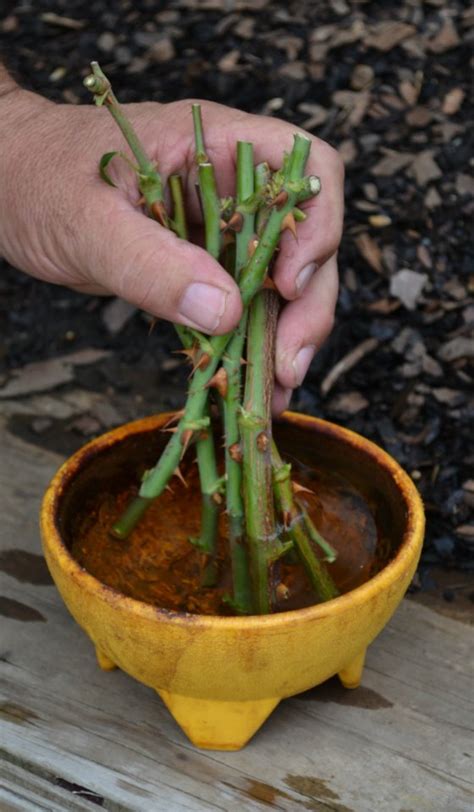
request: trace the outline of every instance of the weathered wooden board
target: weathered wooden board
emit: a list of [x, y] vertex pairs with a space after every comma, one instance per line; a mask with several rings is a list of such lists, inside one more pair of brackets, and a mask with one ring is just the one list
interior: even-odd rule
[[120, 672], [104, 673], [97, 668], [91, 644], [69, 615], [42, 568], [37, 516], [41, 494], [61, 458], [26, 444], [0, 430], [0, 611], [3, 616], [0, 649], [0, 738], [3, 759], [0, 770], [0, 809], [4, 812], [107, 810], [141, 812], [257, 812], [264, 809], [350, 812], [469, 812], [473, 807], [470, 761], [473, 694], [469, 658], [472, 633], [468, 626], [406, 600], [370, 650], [362, 688], [347, 693], [334, 681], [283, 703], [244, 751], [237, 753], [199, 752], [188, 743], [155, 693]]

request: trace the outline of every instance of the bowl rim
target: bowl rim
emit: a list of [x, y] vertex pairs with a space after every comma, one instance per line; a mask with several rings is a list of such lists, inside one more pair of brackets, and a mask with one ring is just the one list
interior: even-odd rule
[[203, 628], [213, 628], [217, 625], [223, 629], [248, 630], [262, 626], [275, 629], [293, 622], [308, 622], [331, 615], [336, 615], [366, 603], [403, 577], [419, 557], [423, 540], [425, 521], [422, 499], [411, 478], [391, 456], [376, 444], [353, 431], [323, 419], [287, 410], [281, 416], [281, 421], [320, 433], [345, 443], [369, 456], [388, 472], [402, 496], [407, 509], [406, 524], [401, 544], [394, 558], [377, 574], [359, 586], [329, 601], [311, 606], [267, 615], [229, 616], [193, 614], [154, 606], [127, 596], [102, 582], [82, 567], [71, 554], [63, 540], [58, 525], [58, 510], [65, 491], [82, 465], [125, 437], [154, 430], [176, 413], [172, 411], [138, 419], [113, 429], [95, 438], [80, 448], [64, 462], [53, 477], [43, 497], [40, 512], [40, 524], [44, 550], [53, 556], [64, 573], [84, 589], [116, 608], [150, 621]]

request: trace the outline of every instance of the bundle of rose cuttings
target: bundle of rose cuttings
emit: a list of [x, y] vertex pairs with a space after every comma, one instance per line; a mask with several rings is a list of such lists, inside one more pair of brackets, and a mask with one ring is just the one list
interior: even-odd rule
[[[274, 611], [277, 593], [285, 588], [278, 579], [279, 563], [285, 556], [302, 564], [317, 601], [325, 601], [339, 594], [328, 567], [335, 559], [335, 552], [318, 531], [305, 508], [301, 485], [292, 480], [291, 464], [284, 462], [273, 439], [271, 407], [275, 369], [275, 337], [280, 300], [270, 274], [282, 233], [288, 229], [297, 240], [297, 224], [306, 218], [300, 205], [320, 193], [320, 178], [304, 173], [312, 142], [303, 133], [295, 132], [291, 151], [283, 155], [281, 167], [273, 171], [265, 161], [254, 166], [253, 143], [237, 141], [235, 196], [219, 197], [219, 180], [206, 149], [200, 104], [191, 104], [195, 138], [196, 189], [202, 213], [206, 250], [226, 268], [239, 286], [244, 312], [234, 332], [210, 337], [183, 325], [175, 325], [184, 353], [192, 367], [186, 403], [166, 428], [171, 435], [156, 465], [144, 473], [137, 496], [133, 498], [110, 530], [117, 541], [127, 539], [152, 501], [158, 499], [172, 478], [181, 475], [179, 464], [192, 447], [196, 454], [202, 500], [200, 536], [189, 541], [202, 552], [202, 587], [211, 588], [218, 583], [217, 535], [219, 515], [225, 510], [233, 590], [226, 597], [227, 604], [238, 614], [264, 614]], [[118, 151], [103, 154], [98, 168], [103, 181], [114, 185], [109, 172], [109, 162], [120, 157], [134, 167], [143, 212], [185, 241], [188, 237], [184, 184], [179, 174], [168, 177], [168, 193], [156, 163], [147, 155], [130, 121], [114, 95], [111, 84], [96, 61], [91, 64], [92, 73], [83, 81], [98, 106], [106, 108], [119, 126], [133, 157]], [[224, 452], [222, 465], [218, 463], [216, 430], [223, 435]], [[222, 420], [212, 419], [217, 408]], [[171, 212], [165, 203], [171, 199]]]

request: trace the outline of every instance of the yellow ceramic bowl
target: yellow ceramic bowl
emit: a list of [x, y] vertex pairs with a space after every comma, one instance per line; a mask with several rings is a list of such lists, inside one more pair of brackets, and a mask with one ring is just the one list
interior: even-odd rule
[[163, 610], [125, 596], [108, 587], [80, 567], [67, 548], [61, 530], [75, 501], [70, 497], [79, 476], [98, 468], [107, 471], [107, 461], [126, 439], [129, 447], [145, 443], [170, 417], [164, 414], [125, 425], [92, 441], [66, 461], [52, 481], [44, 497], [41, 513], [41, 526], [45, 557], [55, 582], [69, 610], [94, 643], [99, 665], [106, 670], [118, 667], [157, 691], [180, 726], [194, 744], [202, 748], [234, 750], [242, 748], [282, 699], [309, 689], [337, 673], [347, 688], [359, 686], [366, 649], [394, 613], [413, 576], [421, 550], [424, 528], [423, 506], [412, 480], [389, 455], [361, 436], [325, 421], [287, 412], [280, 430], [284, 449], [289, 437], [307, 456], [313, 447], [315, 457], [333, 466], [377, 501], [397, 551], [390, 563], [368, 582], [336, 599], [313, 607], [266, 616], [238, 617], [202, 616]]

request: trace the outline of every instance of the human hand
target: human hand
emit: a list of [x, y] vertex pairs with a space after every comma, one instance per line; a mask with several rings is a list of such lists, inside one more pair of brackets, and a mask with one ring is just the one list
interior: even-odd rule
[[[136, 205], [139, 195], [133, 173], [121, 167], [118, 172], [120, 192], [101, 182], [96, 168], [103, 152], [124, 148], [116, 127], [104, 111], [91, 106], [56, 105], [20, 89], [4, 99], [1, 132], [3, 147], [0, 162], [0, 251], [15, 266], [40, 279], [90, 293], [115, 294], [160, 317], [214, 334], [226, 333], [236, 325], [242, 312], [238, 286], [220, 265], [201, 248], [181, 240], [155, 222], [145, 217]], [[336, 152], [324, 142], [314, 137], [307, 173], [320, 175], [322, 194], [303, 205], [308, 220], [298, 225], [298, 242], [286, 230], [272, 276], [286, 303], [280, 315], [277, 335], [274, 410], [277, 414], [288, 405], [292, 389], [302, 382], [312, 357], [331, 329], [337, 293], [337, 250], [342, 228], [342, 164]], [[279, 120], [251, 115], [209, 102], [202, 103], [207, 152], [215, 167], [221, 195], [231, 194], [235, 184], [235, 145], [237, 140], [253, 141], [256, 162], [267, 160], [272, 168], [280, 167], [283, 150], [290, 150], [295, 127]], [[195, 193], [194, 140], [189, 100], [169, 104], [145, 103], [126, 105], [126, 111], [151, 158], [157, 160], [163, 181], [176, 172], [183, 175], [191, 223], [199, 224], [201, 216]]]

